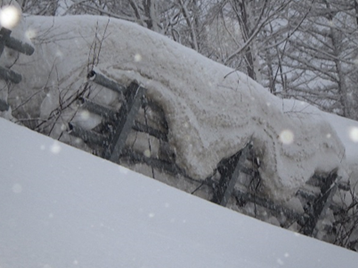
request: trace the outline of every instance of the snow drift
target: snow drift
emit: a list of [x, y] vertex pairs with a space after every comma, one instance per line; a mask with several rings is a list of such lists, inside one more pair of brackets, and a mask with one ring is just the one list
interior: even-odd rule
[[356, 267], [358, 258], [356, 253], [261, 222], [193, 196], [107, 161], [98, 158], [12, 123], [0, 118], [1, 137], [0, 142], [1, 183], [0, 192], [0, 264], [1, 268], [72, 267], [96, 268], [101, 267], [168, 267], [173, 268], [194, 267], [198, 268], [227, 267], [264, 268], [286, 266], [291, 268], [312, 267]]
[[[344, 167], [347, 172], [345, 146], [322, 112], [301, 102], [286, 101], [273, 96], [265, 89], [245, 75], [205, 58], [194, 51], [172, 41], [165, 37], [128, 22], [101, 17], [87, 16], [43, 17], [30, 16], [25, 18], [25, 38], [30, 39], [35, 47], [35, 54], [30, 57], [20, 57], [12, 69], [23, 74], [23, 82], [12, 89], [8, 101], [13, 106], [13, 116], [24, 118], [39, 118], [46, 119], [59, 105], [61, 101], [83, 87], [88, 71], [93, 67], [120, 83], [127, 85], [134, 80], [148, 90], [148, 95], [163, 107], [169, 124], [169, 133], [170, 143], [176, 151], [177, 163], [193, 177], [203, 179], [212, 173], [219, 161], [239, 151], [250, 141], [261, 164], [259, 171], [269, 194], [275, 199], [287, 199], [316, 172], [329, 172], [335, 168]], [[65, 125], [74, 115], [73, 110], [68, 109], [60, 115], [60, 119], [50, 135], [57, 138], [63, 133], [62, 140], [66, 141]], [[89, 95], [109, 105], [115, 105], [119, 98], [116, 94], [108, 95], [101, 95], [101, 88], [89, 90]]]

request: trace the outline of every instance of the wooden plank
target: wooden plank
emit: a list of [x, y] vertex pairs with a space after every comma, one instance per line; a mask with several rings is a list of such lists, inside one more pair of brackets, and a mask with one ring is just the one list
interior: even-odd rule
[[0, 67], [0, 78], [8, 82], [11, 82], [17, 84], [21, 82], [22, 78], [23, 77], [19, 74], [9, 69], [5, 68], [1, 66]]
[[0, 111], [7, 111], [9, 109], [9, 105], [3, 100], [0, 99]]
[[104, 152], [103, 157], [113, 162], [117, 163], [121, 154], [121, 153], [125, 146], [126, 140], [132, 128], [137, 114], [140, 108], [142, 101], [141, 99], [144, 94], [145, 89], [141, 87], [137, 84], [133, 82], [128, 88], [125, 93], [125, 97], [126, 103], [121, 106], [119, 114], [119, 119], [116, 124], [116, 128], [111, 138], [110, 143], [108, 147]]
[[[0, 31], [0, 39], [4, 40], [3, 41], [5, 46], [26, 55], [32, 55], [34, 52], [34, 48], [29, 44], [21, 41], [10, 36], [11, 32], [12, 31], [5, 28], [1, 28]], [[1, 51], [2, 52], [1, 48], [1, 44], [0, 46], [0, 53]]]
[[1, 28], [0, 31], [0, 57], [4, 49], [6, 40], [8, 39], [11, 33], [11, 31], [5, 28]]
[[216, 190], [216, 194], [212, 201], [223, 206], [226, 206], [228, 201], [232, 194], [236, 183], [240, 173], [243, 169], [244, 163], [248, 155], [249, 151], [252, 147], [251, 143], [248, 143], [242, 150], [231, 157], [220, 162], [218, 169], [221, 175], [221, 178]]
[[[5, 46], [12, 49], [24, 54], [29, 55], [33, 54], [34, 50], [34, 48], [30, 45], [14, 38], [10, 37], [11, 31], [5, 28], [1, 28], [0, 31], [0, 57], [3, 52]], [[11, 70], [4, 67], [0, 66], [0, 78], [8, 82], [11, 82], [17, 84], [21, 82], [22, 78], [21, 74], [19, 74]]]
[[300, 221], [302, 220], [303, 216], [299, 213], [293, 210], [286, 208], [283, 206], [276, 204], [270, 200], [261, 197], [247, 192], [246, 193], [235, 189], [234, 192], [234, 196], [235, 196], [239, 199], [245, 202], [250, 202], [255, 203], [255, 204], [270, 210], [274, 212], [277, 215], [283, 214], [288, 217], [295, 220]]
[[112, 90], [122, 95], [123, 94], [125, 93], [126, 89], [127, 88], [119, 84], [115, 81], [109, 78], [104, 75], [93, 70], [88, 73], [87, 78], [97, 84]]
[[163, 132], [151, 127], [141, 123], [141, 122], [135, 120], [134, 124], [132, 128], [137, 131], [147, 133], [152, 136], [160, 140], [167, 142], [168, 140], [168, 139], [167, 135]]
[[118, 115], [115, 110], [111, 109], [110, 107], [106, 107], [102, 105], [96, 103], [88, 99], [81, 97], [79, 97], [77, 102], [82, 109], [84, 109], [88, 110], [88, 111], [101, 116], [102, 117], [106, 120], [116, 120], [118, 119]]
[[328, 206], [332, 196], [336, 191], [338, 187], [335, 182], [337, 178], [337, 169], [334, 169], [325, 179], [325, 184], [321, 188], [321, 192], [317, 198], [315, 199], [314, 203], [309, 206], [308, 207], [306, 212], [308, 217], [304, 226], [303, 227], [303, 233], [306, 235], [313, 236], [317, 233], [316, 229], [316, 225], [321, 216], [325, 211]]
[[68, 126], [69, 126], [69, 130], [68, 133], [74, 136], [82, 139], [85, 143], [89, 143], [99, 145], [104, 146], [108, 144], [108, 138], [95, 132], [88, 130], [86, 130], [82, 128], [71, 123], [69, 123]]
[[147, 164], [147, 165], [155, 168], [161, 171], [164, 171], [172, 175], [181, 174], [182, 176], [186, 176], [185, 171], [183, 170], [174, 163], [172, 162], [164, 161], [160, 159], [152, 157], [147, 157], [142, 154], [140, 154], [128, 149], [124, 149], [123, 152], [123, 158], [120, 158], [124, 160], [131, 164], [142, 163]]
[[225, 206], [227, 205], [228, 201], [231, 196], [233, 192], [233, 190], [239, 176], [241, 170], [241, 166], [243, 166], [246, 159], [248, 155], [249, 151], [252, 147], [251, 143], [249, 142], [244, 148], [241, 153], [240, 158], [239, 156], [238, 162], [230, 178], [225, 191], [221, 200], [220, 205]]

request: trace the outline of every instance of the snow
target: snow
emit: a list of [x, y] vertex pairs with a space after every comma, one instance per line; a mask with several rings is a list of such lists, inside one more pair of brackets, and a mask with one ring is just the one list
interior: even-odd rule
[[356, 253], [261, 222], [193, 196], [117, 165], [96, 157], [20, 126], [0, 118], [1, 137], [0, 142], [0, 157], [1, 169], [0, 184], [0, 268], [65, 267], [172, 267], [245, 267], [250, 268], [287, 267], [293, 268], [310, 267], [356, 267], [358, 257]]
[[[287, 113], [293, 116], [297, 116], [315, 115], [323, 118], [327, 122], [328, 122], [333, 130], [337, 135], [337, 137], [342, 144], [343, 144], [344, 150], [343, 154], [341, 156], [340, 166], [341, 170], [339, 170], [347, 175], [342, 174], [342, 179], [346, 178], [350, 178], [354, 183], [358, 183], [358, 122], [350, 119], [344, 118], [334, 114], [324, 112], [304, 102], [295, 100], [285, 100], [286, 106], [282, 109]], [[328, 132], [327, 133], [325, 138], [329, 139], [333, 138], [332, 133]]]
[[[304, 103], [299, 103], [297, 108], [291, 100], [282, 100], [272, 95], [260, 85], [243, 74], [212, 61], [164, 37], [134, 24], [117, 19], [89, 16], [41, 17], [29, 16], [24, 19], [24, 23], [27, 27], [23, 34], [32, 40], [36, 52], [30, 57], [21, 56], [13, 69], [23, 74], [23, 82], [12, 89], [9, 98], [16, 116], [47, 119], [48, 115], [58, 107], [59, 103], [84, 87], [87, 72], [94, 67], [110, 78], [122, 84], [127, 85], [134, 80], [148, 89], [148, 95], [162, 106], [165, 112], [169, 126], [169, 141], [176, 153], [177, 164], [186, 170], [189, 175], [195, 178], [203, 179], [212, 174], [219, 161], [240, 151], [251, 139], [255, 153], [261, 164], [260, 172], [267, 195], [276, 200], [289, 200], [304, 183], [316, 172], [328, 173], [335, 168], [339, 168], [341, 176], [347, 179], [351, 174], [355, 174], [358, 144], [354, 138], [344, 138], [346, 129], [340, 128], [340, 124], [348, 125], [347, 120], [330, 116]], [[65, 124], [73, 118], [76, 109], [68, 109], [62, 113], [51, 135], [55, 138], [61, 137], [66, 142]], [[107, 105], [115, 106], [120, 97], [115, 94], [109, 95], [103, 93], [103, 87], [91, 88], [90, 97]], [[91, 128], [100, 122], [99, 118], [90, 117], [90, 122], [83, 122], [83, 126]], [[81, 116], [74, 119], [78, 121], [84, 120]], [[352, 122], [352, 127], [357, 127], [358, 123]]]

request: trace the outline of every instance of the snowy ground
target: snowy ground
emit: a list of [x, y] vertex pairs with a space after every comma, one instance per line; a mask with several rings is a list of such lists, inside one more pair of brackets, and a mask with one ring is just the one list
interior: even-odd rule
[[[85, 82], [87, 72], [93, 67], [115, 80], [126, 85], [135, 80], [150, 91], [148, 95], [163, 106], [169, 123], [170, 144], [176, 150], [177, 162], [193, 177], [202, 179], [211, 174], [220, 160], [239, 151], [252, 139], [255, 152], [261, 163], [260, 173], [269, 195], [276, 199], [287, 200], [316, 172], [329, 172], [336, 167], [340, 167], [340, 175], [345, 179], [356, 179], [354, 172], [358, 158], [358, 126], [356, 122], [326, 114], [302, 102], [281, 100], [272, 95], [265, 89], [242, 73], [234, 72], [230, 69], [212, 61], [162, 36], [131, 23], [114, 19], [92, 16], [30, 17], [24, 19], [15, 36], [23, 34], [26, 40], [30, 39], [35, 47], [35, 53], [30, 57], [21, 55], [12, 69], [23, 75], [23, 82], [13, 88], [9, 94], [8, 99], [13, 108], [13, 115], [24, 118], [39, 118], [46, 119], [60, 104], [64, 100], [82, 88]], [[66, 123], [74, 116], [74, 111], [69, 109], [62, 112], [57, 124], [51, 135], [57, 139], [61, 134], [64, 142], [71, 142], [64, 132]], [[90, 98], [115, 107], [119, 97], [115, 94], [104, 94], [99, 87], [90, 90]], [[96, 117], [82, 124], [91, 128], [99, 122]], [[1, 58], [4, 62], [11, 61], [11, 56]], [[73, 120], [85, 121], [81, 117]]]
[[0, 268], [67, 267], [151, 267], [155, 268], [194, 267], [239, 267], [254, 268], [285, 267], [295, 268], [310, 267], [324, 268], [337, 267], [357, 267], [358, 255], [350, 251], [278, 228], [218, 206], [170, 187], [139, 174], [61, 143], [0, 118], [1, 137], [0, 142], [0, 162], [1, 168], [0, 185]]

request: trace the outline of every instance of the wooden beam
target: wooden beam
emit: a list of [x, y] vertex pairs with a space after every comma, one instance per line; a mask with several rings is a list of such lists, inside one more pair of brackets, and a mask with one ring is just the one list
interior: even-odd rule
[[134, 124], [132, 128], [137, 131], [147, 133], [152, 136], [158, 139], [163, 141], [168, 142], [168, 138], [166, 134], [163, 132], [151, 127], [144, 124], [136, 120], [135, 120]]
[[273, 202], [269, 200], [253, 194], [246, 192], [247, 193], [235, 189], [234, 192], [234, 196], [235, 196], [239, 199], [245, 202], [250, 202], [255, 203], [255, 204], [270, 210], [274, 212], [277, 215], [283, 214], [288, 217], [292, 219], [294, 219], [298, 221], [302, 220], [303, 216], [299, 213], [292, 210], [276, 204]]
[[120, 94], [124, 94], [127, 88], [119, 84], [115, 81], [109, 78], [104, 75], [93, 70], [88, 73], [87, 78], [97, 84], [107, 88]]
[[96, 144], [97, 145], [104, 146], [108, 144], [108, 138], [95, 132], [88, 130], [86, 130], [82, 128], [71, 123], [68, 123], [69, 130], [68, 133], [76, 137], [80, 138], [86, 143]]
[[11, 83], [17, 84], [21, 82], [22, 78], [23, 77], [19, 74], [9, 69], [5, 68], [1, 66], [0, 67], [0, 78], [8, 82], [13, 82]]
[[110, 107], [106, 107], [102, 105], [96, 103], [88, 99], [81, 97], [79, 97], [77, 102], [79, 106], [83, 109], [89, 110], [88, 111], [101, 116], [102, 117], [106, 120], [116, 120], [118, 119], [118, 115], [115, 110], [111, 109]]
[[9, 105], [4, 101], [0, 99], [0, 112], [3, 111], [7, 111], [9, 109]]
[[221, 179], [217, 188], [216, 194], [214, 197], [213, 202], [214, 202], [223, 206], [226, 206], [233, 192], [236, 183], [245, 161], [252, 146], [249, 142], [242, 150], [231, 157], [225, 160], [220, 163], [218, 169], [221, 174]]
[[335, 193], [338, 187], [336, 182], [337, 176], [337, 169], [333, 169], [327, 176], [324, 180], [326, 183], [321, 186], [320, 193], [313, 203], [310, 208], [309, 207], [307, 212], [308, 216], [306, 223], [303, 227], [303, 234], [311, 236], [315, 236], [317, 232], [316, 227], [317, 223], [321, 216], [329, 206], [332, 197]]
[[[1, 28], [0, 31], [0, 39], [2, 39], [4, 43], [5, 46], [26, 55], [32, 55], [34, 52], [34, 48], [29, 44], [21, 41], [10, 36], [11, 32], [12, 31], [5, 28]], [[1, 48], [1, 44], [0, 47], [0, 52], [2, 52]]]
[[11, 31], [5, 28], [1, 28], [0, 31], [0, 57], [4, 49], [6, 40], [10, 37]]
[[119, 113], [119, 119], [116, 124], [116, 128], [110, 140], [109, 146], [104, 152], [103, 157], [113, 162], [117, 163], [121, 154], [122, 150], [124, 149], [127, 138], [132, 128], [137, 114], [141, 106], [142, 100], [143, 94], [144, 96], [145, 89], [141, 87], [133, 81], [125, 92], [125, 97], [126, 103], [121, 106]]
[[219, 205], [226, 206], [233, 192], [234, 187], [240, 174], [241, 168], [241, 166], [243, 166], [246, 159], [248, 155], [249, 151], [252, 147], [251, 143], [249, 142], [244, 148], [242, 151], [237, 163], [237, 164], [229, 180], [226, 188], [221, 201]]

